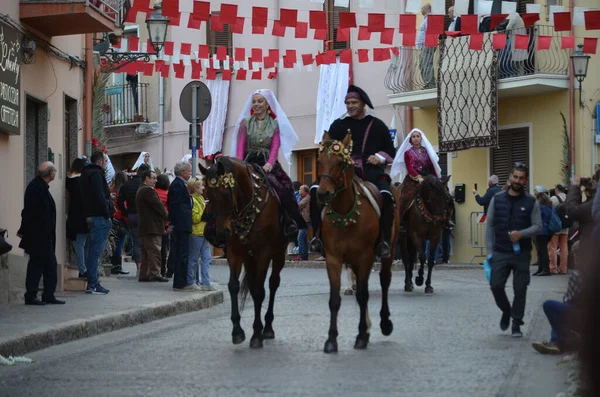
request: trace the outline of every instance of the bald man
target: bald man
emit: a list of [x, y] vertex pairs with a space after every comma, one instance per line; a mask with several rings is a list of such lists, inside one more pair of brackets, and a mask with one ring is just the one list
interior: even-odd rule
[[[39, 166], [36, 177], [29, 183], [24, 196], [24, 207], [21, 214], [22, 222], [17, 234], [21, 239], [20, 247], [29, 255], [29, 261], [27, 266], [25, 304], [30, 305], [61, 304], [66, 303], [57, 299], [54, 295], [57, 283], [57, 262], [55, 254], [56, 242], [56, 209], [54, 200], [49, 191], [49, 183], [54, 180], [57, 170], [52, 162], [44, 162]], [[43, 275], [43, 286], [42, 301], [37, 298], [39, 282]]]

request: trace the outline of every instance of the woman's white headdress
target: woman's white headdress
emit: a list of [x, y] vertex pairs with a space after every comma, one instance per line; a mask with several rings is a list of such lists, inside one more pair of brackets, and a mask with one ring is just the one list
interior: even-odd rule
[[192, 157], [192, 155], [190, 154], [186, 154], [186, 156], [185, 154], [181, 160], [181, 162], [189, 162]]
[[[145, 157], [145, 155], [149, 152], [141, 152], [136, 162], [132, 168], [132, 171], [135, 171], [140, 165], [144, 163]], [[152, 161], [151, 157], [148, 165], [149, 165], [151, 170], [155, 170], [154, 166], [152, 162]]]
[[281, 150], [288, 164], [291, 164], [291, 155], [292, 151], [299, 139], [292, 126], [287, 116], [280, 105], [272, 91], [265, 89], [260, 89], [251, 93], [236, 123], [233, 134], [229, 154], [231, 157], [235, 157], [237, 149], [237, 141], [240, 127], [242, 120], [247, 119], [251, 117], [252, 99], [254, 95], [259, 94], [265, 98], [272, 112], [276, 115], [276, 119], [278, 123], [280, 134]]
[[439, 165], [439, 158], [435, 150], [421, 129], [414, 128], [409, 133], [398, 150], [394, 159], [390, 175], [392, 180], [396, 180], [396, 177], [399, 176], [399, 181], [403, 182], [408, 172], [404, 159], [404, 154], [412, 148], [411, 139], [413, 132], [419, 132], [422, 139], [421, 146], [425, 148], [438, 176], [441, 176], [441, 169]]

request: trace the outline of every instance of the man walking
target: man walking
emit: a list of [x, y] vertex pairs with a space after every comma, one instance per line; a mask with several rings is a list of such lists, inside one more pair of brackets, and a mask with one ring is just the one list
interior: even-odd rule
[[487, 214], [488, 208], [493, 197], [502, 190], [498, 184], [499, 180], [498, 181], [498, 176], [494, 175], [490, 175], [488, 182], [488, 188], [486, 192], [483, 197], [479, 195], [476, 189], [473, 189], [473, 192], [476, 202], [480, 205], [484, 207], [484, 214]]
[[139, 216], [139, 235], [141, 239], [142, 251], [142, 258], [138, 281], [142, 282], [148, 281], [169, 282], [168, 278], [161, 276], [162, 258], [161, 253], [162, 237], [165, 233], [164, 223], [168, 220], [168, 214], [157, 193], [154, 189], [157, 179], [156, 172], [149, 170], [145, 170], [141, 175], [142, 183], [139, 188], [136, 195], [136, 205]]
[[[530, 266], [532, 243], [532, 238], [542, 231], [542, 225], [540, 209], [536, 199], [525, 191], [528, 179], [528, 169], [524, 164], [516, 163], [513, 167], [509, 180], [509, 186], [507, 190], [497, 195], [492, 199], [487, 213], [486, 228], [486, 241], [488, 256], [492, 269], [490, 283], [491, 289], [497, 305], [502, 311], [500, 327], [503, 331], [508, 329], [512, 316], [512, 337], [523, 337], [520, 327], [523, 323], [526, 300], [527, 287], [530, 281]], [[505, 285], [512, 270], [513, 276], [514, 299], [511, 307], [505, 291]]]
[[189, 249], [190, 245], [190, 235], [192, 231], [192, 200], [187, 187], [187, 182], [191, 175], [191, 165], [187, 162], [179, 162], [175, 165], [174, 172], [176, 176], [169, 188], [167, 201], [170, 225], [169, 228], [172, 232], [173, 241], [171, 248], [172, 263], [174, 268], [173, 287], [174, 291], [195, 291], [194, 286], [187, 283]]
[[90, 236], [90, 245], [88, 253], [88, 257], [85, 261], [88, 273], [87, 294], [102, 295], [106, 295], [109, 291], [101, 286], [98, 279], [98, 269], [112, 225], [111, 218], [114, 212], [113, 202], [110, 195], [110, 190], [106, 181], [105, 172], [106, 160], [103, 152], [97, 151], [92, 154], [90, 161], [91, 163], [87, 165], [82, 172], [80, 183], [83, 201], [84, 216], [86, 219]]
[[[54, 294], [56, 290], [57, 280], [57, 262], [55, 254], [56, 242], [56, 210], [55, 203], [49, 191], [49, 183], [53, 181], [57, 171], [53, 163], [44, 161], [38, 168], [37, 176], [28, 184], [24, 197], [24, 207], [21, 214], [22, 221], [17, 234], [21, 239], [20, 247], [29, 255], [26, 277], [25, 305], [62, 304], [66, 303], [55, 298]], [[41, 302], [37, 297], [39, 281], [43, 275], [43, 289]]]

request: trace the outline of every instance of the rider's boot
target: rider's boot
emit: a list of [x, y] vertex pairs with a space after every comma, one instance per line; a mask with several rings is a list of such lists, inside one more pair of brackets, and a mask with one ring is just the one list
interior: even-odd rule
[[291, 242], [296, 242], [298, 230], [307, 228], [306, 223], [300, 213], [298, 205], [292, 192], [290, 191], [285, 194], [280, 198], [281, 200], [284, 233], [287, 239]]
[[309, 251], [318, 253], [322, 255], [323, 253], [323, 245], [321, 239], [321, 226], [322, 220], [321, 216], [322, 206], [318, 203], [317, 198], [317, 193], [318, 185], [313, 185], [310, 189], [310, 210], [311, 224], [313, 229], [314, 235], [313, 239], [309, 242]]
[[383, 259], [391, 257], [391, 232], [394, 219], [394, 201], [390, 191], [382, 191], [383, 204], [380, 221], [382, 232], [382, 239], [378, 245], [376, 255]]

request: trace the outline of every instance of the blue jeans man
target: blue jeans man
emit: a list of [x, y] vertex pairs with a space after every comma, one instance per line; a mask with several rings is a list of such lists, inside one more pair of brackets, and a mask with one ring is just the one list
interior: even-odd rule
[[109, 233], [112, 227], [112, 223], [110, 219], [101, 217], [88, 217], [86, 220], [88, 226], [90, 242], [88, 256], [86, 260], [86, 264], [88, 276], [87, 288], [86, 293], [91, 294], [98, 294], [105, 295], [110, 291], [101, 286], [98, 280], [98, 269], [102, 255], [105, 249]]

